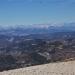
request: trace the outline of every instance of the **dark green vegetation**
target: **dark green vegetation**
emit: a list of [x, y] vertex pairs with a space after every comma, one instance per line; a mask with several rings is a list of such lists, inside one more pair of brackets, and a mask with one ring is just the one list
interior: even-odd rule
[[3, 34], [5, 35], [0, 35], [0, 71], [8, 70], [13, 69], [25, 67], [36, 65], [49, 63], [52, 62], [62, 61], [72, 58], [74, 59], [75, 57], [75, 32], [59, 32], [61, 33], [57, 32], [59, 33], [49, 34], [36, 34], [25, 36], [15, 36], [7, 35]]

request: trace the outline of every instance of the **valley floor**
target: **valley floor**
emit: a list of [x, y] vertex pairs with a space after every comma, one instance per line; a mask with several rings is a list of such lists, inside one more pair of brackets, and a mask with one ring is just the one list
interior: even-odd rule
[[0, 75], [75, 75], [75, 61], [67, 61], [69, 62], [64, 62], [52, 63], [43, 65], [35, 66], [24, 68], [12, 70], [1, 72], [0, 71]]

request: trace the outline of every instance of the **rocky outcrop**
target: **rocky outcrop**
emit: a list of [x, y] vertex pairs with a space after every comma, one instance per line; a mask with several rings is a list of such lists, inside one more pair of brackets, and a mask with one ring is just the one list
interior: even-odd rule
[[36, 66], [25, 68], [17, 69], [8, 71], [0, 72], [0, 75], [75, 75], [75, 61], [69, 61], [67, 62], [63, 62], [53, 63], [42, 65]]

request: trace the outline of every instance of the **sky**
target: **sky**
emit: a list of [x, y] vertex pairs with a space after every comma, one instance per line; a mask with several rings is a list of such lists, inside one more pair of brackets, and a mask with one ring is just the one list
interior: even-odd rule
[[23, 24], [25, 25], [30, 24], [39, 24], [52, 23], [67, 22], [75, 22], [75, 0], [0, 0], [0, 25], [14, 25], [18, 24], [16, 25], [20, 24], [18, 25]]

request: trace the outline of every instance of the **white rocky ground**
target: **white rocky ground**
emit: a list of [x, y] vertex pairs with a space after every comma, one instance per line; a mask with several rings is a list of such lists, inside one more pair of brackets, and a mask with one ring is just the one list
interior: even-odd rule
[[0, 72], [0, 75], [75, 75], [75, 61], [67, 61], [69, 62], [64, 62], [52, 63], [43, 65], [35, 66], [30, 67], [26, 68], [17, 69], [8, 71]]

